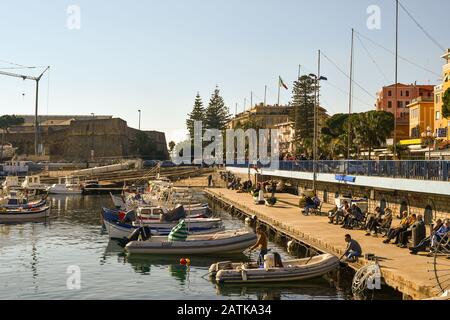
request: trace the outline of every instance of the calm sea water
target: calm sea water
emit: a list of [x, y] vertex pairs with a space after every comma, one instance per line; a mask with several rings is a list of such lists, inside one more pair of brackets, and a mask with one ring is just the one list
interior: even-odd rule
[[[245, 261], [256, 258], [256, 254], [249, 258], [243, 254], [231, 256], [188, 257], [191, 261], [190, 268], [179, 264], [180, 256], [127, 256], [121, 247], [109, 240], [107, 235], [102, 230], [100, 216], [101, 206], [112, 206], [109, 196], [59, 196], [51, 198], [51, 219], [46, 222], [11, 225], [0, 225], [0, 299], [204, 299], [346, 299], [350, 297], [348, 291], [337, 289], [325, 279], [320, 279], [298, 283], [275, 285], [231, 285], [219, 286], [211, 282], [206, 275], [211, 263], [224, 260]], [[71, 266], [78, 266], [81, 272], [81, 288], [77, 290], [67, 290], [68, 269]], [[227, 228], [243, 228], [243, 223], [223, 211], [216, 214], [223, 218]], [[285, 258], [289, 257], [281, 247], [271, 243], [271, 247]]]

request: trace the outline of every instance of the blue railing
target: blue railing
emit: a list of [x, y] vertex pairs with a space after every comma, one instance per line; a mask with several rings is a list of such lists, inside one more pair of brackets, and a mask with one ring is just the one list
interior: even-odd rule
[[[321, 173], [351, 175], [412, 179], [423, 180], [446, 181], [450, 181], [450, 161], [444, 160], [385, 160], [376, 161], [338, 160], [334, 161], [322, 160], [316, 162], [316, 172]], [[277, 165], [259, 165], [260, 168], [272, 168], [285, 171], [306, 172], [313, 172], [314, 165], [314, 161], [307, 160], [305, 161], [279, 161]], [[249, 163], [228, 165], [226, 166], [230, 167], [248, 168]], [[250, 164], [252, 168], [254, 164]]]

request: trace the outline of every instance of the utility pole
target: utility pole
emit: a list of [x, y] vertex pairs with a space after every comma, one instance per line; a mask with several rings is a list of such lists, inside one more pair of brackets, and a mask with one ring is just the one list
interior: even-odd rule
[[350, 155], [351, 135], [351, 124], [350, 117], [352, 113], [353, 95], [353, 65], [354, 45], [354, 30], [352, 27], [351, 43], [351, 47], [350, 66], [350, 79], [349, 100], [349, 107], [348, 112], [349, 116], [348, 125], [348, 130], [347, 159], [350, 159]]
[[396, 46], [395, 53], [395, 94], [394, 115], [394, 126], [393, 147], [394, 153], [393, 158], [396, 159], [397, 155], [397, 118], [398, 96], [398, 39], [399, 17], [399, 2], [400, 1], [396, 0], [396, 41], [395, 48]]
[[24, 80], [32, 80], [36, 81], [36, 87], [35, 108], [35, 119], [34, 123], [35, 129], [35, 137], [34, 142], [35, 156], [38, 156], [39, 152], [39, 131], [38, 112], [39, 90], [39, 82], [43, 76], [50, 68], [50, 66], [47, 66], [43, 72], [37, 77], [30, 76], [12, 73], [8, 72], [0, 71], [0, 75], [3, 75], [12, 77], [21, 78]]

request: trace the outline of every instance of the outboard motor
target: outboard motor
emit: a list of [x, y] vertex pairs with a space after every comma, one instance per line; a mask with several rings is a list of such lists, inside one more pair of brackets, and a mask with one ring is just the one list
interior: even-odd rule
[[150, 227], [146, 226], [144, 227], [140, 227], [136, 229], [132, 232], [130, 236], [127, 237], [120, 240], [119, 239], [119, 244], [120, 246], [125, 247], [129, 242], [134, 241], [145, 241], [151, 238], [151, 231]]

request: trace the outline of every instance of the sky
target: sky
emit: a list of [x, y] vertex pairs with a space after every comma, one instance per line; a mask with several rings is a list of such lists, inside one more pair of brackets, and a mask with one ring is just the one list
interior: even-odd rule
[[[231, 113], [244, 111], [244, 98], [249, 109], [251, 91], [254, 103], [264, 101], [264, 86], [268, 85], [267, 102], [273, 104], [277, 101], [278, 75], [289, 85], [289, 91], [281, 91], [281, 104], [291, 101], [292, 82], [296, 79], [300, 64], [302, 73], [317, 73], [317, 50], [322, 50], [321, 73], [329, 79], [322, 84], [321, 103], [331, 114], [348, 111], [349, 80], [340, 70], [349, 74], [351, 29], [355, 29], [361, 36], [355, 37], [354, 74], [354, 112], [373, 110], [376, 93], [382, 86], [394, 82], [394, 56], [371, 42], [367, 38], [391, 50], [395, 49], [395, 0], [317, 0], [313, 1], [295, 0], [126, 0], [18, 0], [14, 1], [0, 0], [0, 71], [38, 75], [43, 68], [17, 69], [12, 63], [27, 66], [51, 66], [50, 72], [44, 75], [40, 84], [39, 114], [85, 114], [112, 115], [126, 120], [131, 127], [138, 127], [138, 109], [142, 110], [141, 129], [165, 131], [167, 141], [180, 141], [186, 137], [185, 121], [198, 91], [206, 105], [217, 84]], [[404, 11], [400, 8], [399, 37], [399, 55], [421, 67], [399, 59], [399, 82], [410, 83], [437, 84], [443, 63], [441, 49], [426, 37]], [[450, 47], [447, 27], [450, 4], [449, 0], [402, 0], [403, 5], [442, 47]], [[0, 75], [0, 114], [34, 114], [34, 82]], [[367, 20], [373, 16], [366, 11], [373, 5], [380, 7], [380, 28], [368, 29]]]

